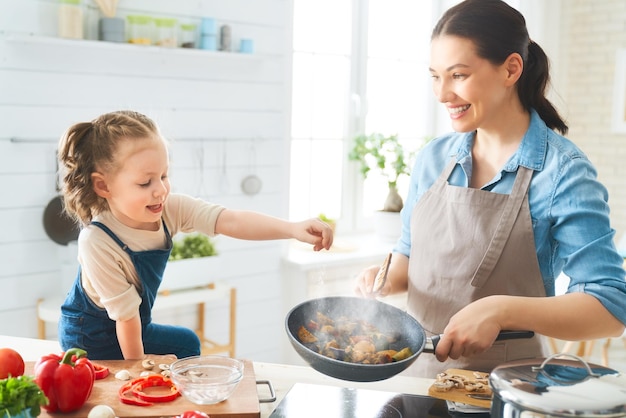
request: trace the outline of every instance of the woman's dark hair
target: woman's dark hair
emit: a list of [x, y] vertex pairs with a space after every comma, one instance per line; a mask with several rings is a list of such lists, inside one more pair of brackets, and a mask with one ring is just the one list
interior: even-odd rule
[[517, 92], [521, 102], [526, 110], [535, 109], [549, 128], [557, 130], [563, 134], [567, 133], [568, 127], [554, 106], [545, 96], [545, 91], [550, 79], [548, 58], [542, 48], [529, 38], [525, 20], [521, 13], [501, 0], [466, 0], [447, 10], [433, 29], [431, 40], [445, 34], [469, 39], [475, 44], [478, 55], [496, 65], [502, 64], [511, 53], [518, 53], [522, 57], [524, 65], [522, 74], [517, 84]]

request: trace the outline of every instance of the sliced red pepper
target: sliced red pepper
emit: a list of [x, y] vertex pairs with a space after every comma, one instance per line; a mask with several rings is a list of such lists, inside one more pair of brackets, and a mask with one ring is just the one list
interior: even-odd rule
[[189, 410], [184, 412], [180, 415], [175, 418], [210, 418], [206, 413], [199, 411], [193, 411]]
[[95, 378], [96, 380], [103, 379], [108, 376], [110, 372], [109, 371], [108, 367], [92, 362], [93, 368], [94, 366]]
[[[179, 390], [171, 380], [160, 375], [152, 375], [147, 377], [145, 379], [132, 385], [132, 392], [134, 396], [144, 401], [153, 402], [169, 402], [175, 400], [180, 394]], [[159, 395], [154, 395], [146, 394], [143, 390], [149, 387], [169, 387], [171, 392], [167, 394]]]
[[[169, 402], [175, 400], [180, 394], [179, 390], [171, 380], [161, 375], [156, 374], [138, 378], [126, 383], [120, 387], [118, 394], [120, 401], [126, 404], [138, 406], [151, 406], [155, 402]], [[143, 390], [149, 387], [156, 387], [163, 386], [171, 388], [171, 393], [163, 395], [154, 395], [146, 394]]]
[[137, 406], [151, 406], [152, 403], [144, 401], [135, 397], [132, 392], [132, 387], [138, 379], [132, 381], [125, 384], [120, 388], [118, 392], [118, 396], [121, 402], [125, 404]]

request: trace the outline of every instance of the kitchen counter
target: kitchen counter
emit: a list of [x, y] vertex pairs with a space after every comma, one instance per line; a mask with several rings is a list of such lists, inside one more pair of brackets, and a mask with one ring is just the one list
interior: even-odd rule
[[[357, 388], [420, 395], [427, 395], [429, 387], [434, 380], [430, 379], [415, 378], [399, 375], [380, 382], [349, 382], [326, 376], [306, 366], [297, 366], [258, 362], [253, 362], [256, 379], [269, 381], [274, 389], [276, 397], [276, 401], [269, 403], [260, 403], [261, 418], [267, 418], [277, 406], [291, 388], [296, 382], [317, 384], [331, 386]], [[43, 355], [61, 351], [58, 342], [54, 341], [19, 337], [5, 336], [0, 335], [0, 347], [11, 347], [20, 353], [25, 361], [35, 361]], [[270, 393], [267, 385], [259, 385], [257, 389], [261, 399], [270, 397]]]

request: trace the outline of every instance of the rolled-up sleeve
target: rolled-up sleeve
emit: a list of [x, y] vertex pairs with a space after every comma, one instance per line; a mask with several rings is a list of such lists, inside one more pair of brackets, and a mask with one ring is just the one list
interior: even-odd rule
[[615, 232], [610, 225], [608, 198], [608, 191], [596, 180], [596, 171], [587, 158], [574, 158], [564, 166], [564, 176], [557, 181], [551, 211], [553, 221], [552, 234], [557, 243], [556, 250], [557, 258], [563, 260], [563, 272], [571, 279], [567, 292], [583, 292], [594, 296], [602, 303], [604, 307], [626, 325], [626, 284], [623, 258], [618, 252], [614, 244]]

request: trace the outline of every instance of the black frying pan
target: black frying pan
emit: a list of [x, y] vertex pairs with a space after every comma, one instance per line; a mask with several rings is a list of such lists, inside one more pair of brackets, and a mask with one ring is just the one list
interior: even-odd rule
[[[439, 340], [439, 336], [427, 338], [423, 328], [414, 318], [407, 313], [391, 305], [372, 299], [353, 297], [342, 297], [338, 296], [315, 299], [303, 302], [295, 307], [288, 313], [285, 323], [287, 334], [292, 345], [298, 354], [313, 368], [319, 372], [332, 377], [350, 381], [366, 382], [383, 380], [391, 377], [401, 372], [410, 366], [423, 351], [433, 353]], [[398, 334], [401, 338], [389, 348], [397, 350], [407, 347], [411, 348], [412, 355], [404, 360], [383, 364], [370, 364], [352, 363], [334, 359], [318, 353], [300, 342], [297, 336], [300, 327], [315, 319], [318, 311], [331, 318], [346, 317], [365, 320], [382, 332]], [[496, 339], [530, 338], [535, 334], [530, 331], [502, 331]]]
[[70, 242], [78, 239], [78, 237], [80, 230], [76, 222], [67, 215], [64, 210], [63, 196], [56, 196], [48, 203], [44, 211], [43, 220], [44, 229], [48, 236], [56, 243], [62, 245], [66, 245]]
[[[44, 211], [43, 220], [43, 224], [46, 234], [56, 243], [62, 245], [66, 245], [70, 242], [78, 239], [80, 230], [75, 221], [68, 216], [65, 210], [63, 197], [58, 195], [50, 200]], [[57, 193], [60, 192], [58, 160], [55, 159], [56, 165], [56, 176], [55, 185]]]

